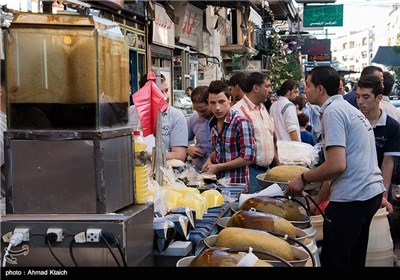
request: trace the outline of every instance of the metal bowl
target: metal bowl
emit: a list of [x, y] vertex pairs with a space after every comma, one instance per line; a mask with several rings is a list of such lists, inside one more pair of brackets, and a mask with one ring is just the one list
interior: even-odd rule
[[[291, 261], [288, 261], [292, 266], [297, 267], [302, 267], [306, 266], [307, 261], [310, 259], [310, 255], [304, 250], [303, 250], [298, 247], [291, 245], [290, 244], [291, 249], [292, 249], [295, 260]], [[212, 235], [204, 239], [204, 241], [205, 245], [209, 248], [221, 248], [219, 247], [215, 247], [217, 238], [217, 235]], [[274, 266], [280, 267], [285, 265], [281, 262], [276, 260], [264, 259], [267, 262]]]
[[[294, 267], [305, 267], [307, 263], [310, 259], [310, 256], [306, 251], [292, 245], [291, 244], [292, 251], [295, 259], [292, 261], [287, 261]], [[281, 267], [285, 265], [282, 262], [274, 260], [264, 260], [269, 263], [275, 267]]]
[[235, 213], [240, 209], [239, 204], [239, 202], [235, 202], [231, 204], [230, 208], [233, 213]]
[[[295, 226], [296, 234], [295, 240], [296, 240], [304, 244], [304, 242], [308, 235], [307, 234], [304, 230], [300, 228]], [[220, 217], [217, 221], [217, 226], [218, 232], [227, 227], [227, 224], [230, 218], [231, 217]]]
[[207, 237], [203, 240], [203, 241], [206, 246], [206, 247], [211, 248], [218, 248], [216, 247], [215, 247], [217, 240], [217, 235], [211, 235]]
[[[308, 215], [301, 213], [300, 216], [301, 217], [300, 220], [295, 221], [287, 220], [293, 225], [298, 228], [301, 229], [305, 229], [310, 227], [311, 225], [311, 219]], [[230, 209], [235, 213], [240, 210], [239, 202], [236, 202], [231, 205]]]
[[188, 257], [184, 257], [178, 260], [176, 264], [176, 267], [190, 267], [191, 265], [192, 260], [197, 257], [195, 256], [186, 256]]
[[[288, 182], [279, 182], [267, 180], [264, 179], [268, 172], [264, 173], [263, 173], [256, 176], [257, 179], [260, 187], [263, 189], [267, 188], [273, 184], [278, 184], [281, 188], [282, 190], [286, 190], [288, 187]], [[305, 190], [313, 190], [319, 187], [321, 183], [315, 182], [306, 185], [304, 189]]]
[[[186, 256], [188, 257], [184, 257], [178, 260], [176, 264], [176, 267], [190, 267], [192, 262], [196, 257], [197, 256]], [[228, 251], [228, 252], [232, 251], [232, 256], [239, 260], [245, 256], [247, 250], [236, 249], [232, 250], [224, 249], [224, 251]], [[281, 266], [293, 266], [288, 262], [284, 263], [283, 262]], [[259, 250], [257, 251], [264, 254], [268, 253], [271, 254], [273, 253], [271, 253]], [[272, 267], [273, 265], [271, 264], [270, 266]], [[254, 252], [256, 251], [258, 250], [254, 250]]]
[[227, 227], [227, 224], [231, 217], [221, 217], [219, 218], [218, 218], [216, 223], [218, 232], [219, 232], [226, 227]]
[[293, 225], [298, 228], [301, 229], [305, 229], [311, 226], [310, 225], [311, 220], [309, 216], [305, 214], [300, 214], [301, 218], [300, 220], [294, 221], [288, 221]]

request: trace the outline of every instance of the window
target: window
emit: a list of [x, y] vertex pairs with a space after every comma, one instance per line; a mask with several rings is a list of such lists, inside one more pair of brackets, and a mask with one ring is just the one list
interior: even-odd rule
[[362, 40], [362, 45], [367, 45], [368, 40], [367, 39], [365, 36]]

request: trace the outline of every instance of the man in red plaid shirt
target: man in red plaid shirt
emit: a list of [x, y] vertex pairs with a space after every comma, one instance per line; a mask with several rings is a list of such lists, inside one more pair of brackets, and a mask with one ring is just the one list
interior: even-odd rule
[[216, 174], [218, 178], [228, 177], [231, 183], [246, 183], [246, 193], [249, 189], [249, 165], [254, 164], [256, 160], [256, 144], [254, 138], [254, 130], [251, 122], [240, 115], [238, 111], [231, 108], [231, 95], [229, 89], [226, 84], [221, 81], [214, 81], [210, 83], [208, 91], [208, 100], [210, 108], [214, 115], [210, 121], [211, 135], [211, 139], [213, 150], [208, 159], [202, 168], [202, 172]]

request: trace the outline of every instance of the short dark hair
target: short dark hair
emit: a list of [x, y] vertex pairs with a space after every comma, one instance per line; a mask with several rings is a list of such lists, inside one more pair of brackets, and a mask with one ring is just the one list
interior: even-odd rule
[[390, 72], [386, 71], [384, 71], [383, 74], [383, 82], [384, 86], [383, 91], [383, 95], [388, 96], [389, 96], [393, 88], [395, 81], [394, 77]]
[[299, 113], [297, 117], [298, 117], [299, 125], [302, 127], [306, 126], [308, 124], [309, 120], [309, 116], [307, 114], [303, 113]]
[[364, 67], [360, 75], [360, 77], [366, 75], [373, 75], [376, 71], [381, 72], [383, 72], [382, 68], [381, 68], [377, 66], [369, 65], [371, 66], [368, 66]]
[[289, 79], [284, 82], [277, 91], [277, 95], [279, 96], [283, 96], [288, 92], [286, 91], [290, 91], [296, 88], [298, 88], [298, 83], [294, 80]]
[[209, 86], [208, 91], [209, 94], [218, 94], [222, 92], [224, 92], [228, 99], [231, 99], [231, 93], [227, 84], [220, 80], [214, 80], [216, 81], [212, 81]]
[[247, 78], [248, 78], [246, 74], [242, 72], [238, 72], [234, 74], [233, 74], [229, 80], [228, 85], [231, 86], [239, 85], [240, 88], [244, 91], [246, 91], [246, 82]]
[[363, 75], [365, 76], [361, 76], [360, 79], [357, 84], [357, 87], [362, 88], [366, 88], [371, 89], [371, 92], [376, 96], [380, 94], [383, 94], [383, 86], [382, 82], [380, 78], [374, 75]]
[[141, 78], [139, 82], [139, 88], [141, 88], [146, 84], [147, 80], [147, 74], [144, 74]]
[[304, 100], [301, 96], [297, 96], [292, 102], [293, 103], [296, 105], [298, 105], [298, 110], [301, 111], [304, 107]]
[[314, 85], [315, 86], [322, 85], [325, 89], [327, 93], [329, 96], [333, 96], [338, 94], [339, 84], [340, 77], [338, 72], [333, 67], [329, 66], [317, 66], [310, 70], [307, 74], [308, 75], [306, 76], [311, 75], [311, 81]]
[[251, 92], [254, 85], [262, 85], [266, 79], [270, 77], [266, 74], [261, 72], [252, 72], [247, 78], [244, 91], [247, 92]]
[[190, 95], [192, 103], [204, 103], [208, 104], [208, 86], [197, 86], [192, 92], [191, 97]]

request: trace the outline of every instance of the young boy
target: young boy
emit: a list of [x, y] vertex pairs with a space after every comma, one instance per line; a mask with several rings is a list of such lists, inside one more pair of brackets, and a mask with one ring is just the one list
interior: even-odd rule
[[254, 164], [256, 160], [256, 144], [254, 138], [254, 130], [251, 122], [239, 115], [238, 111], [231, 108], [231, 97], [229, 89], [222, 81], [214, 81], [210, 83], [208, 91], [209, 92], [208, 99], [209, 106], [214, 116], [210, 119], [211, 137], [211, 141], [213, 150], [206, 162], [202, 168], [202, 172], [216, 174], [218, 178], [228, 177], [231, 183], [246, 183], [247, 186], [245, 192], [249, 192], [249, 165]]
[[308, 115], [304, 113], [300, 113], [299, 112], [298, 117], [300, 128], [301, 140], [302, 142], [310, 144], [314, 146], [316, 143], [316, 141], [313, 134], [306, 129], [307, 125], [308, 125], [309, 119]]

